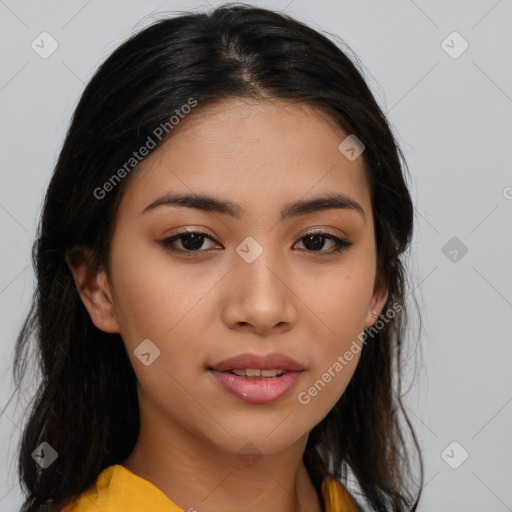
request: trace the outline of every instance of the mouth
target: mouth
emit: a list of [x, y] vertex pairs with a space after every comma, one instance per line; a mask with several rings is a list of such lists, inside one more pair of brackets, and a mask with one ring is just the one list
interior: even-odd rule
[[256, 405], [270, 404], [282, 399], [295, 387], [305, 369], [299, 363], [284, 355], [275, 353], [265, 356], [254, 354], [242, 354], [223, 361], [208, 368], [209, 372], [224, 391], [246, 403]]
[[247, 353], [238, 355], [222, 361], [209, 367], [210, 370], [221, 371], [232, 371], [241, 370], [245, 371], [247, 376], [259, 376], [256, 372], [263, 372], [259, 375], [273, 377], [273, 374], [266, 375], [265, 372], [270, 371], [284, 372], [299, 371], [304, 370], [304, 367], [290, 357], [280, 353], [272, 353], [265, 355], [261, 355], [254, 353]]
[[263, 370], [257, 369], [235, 369], [228, 372], [235, 375], [251, 379], [258, 378], [271, 378], [280, 377], [288, 372], [284, 370], [278, 369]]

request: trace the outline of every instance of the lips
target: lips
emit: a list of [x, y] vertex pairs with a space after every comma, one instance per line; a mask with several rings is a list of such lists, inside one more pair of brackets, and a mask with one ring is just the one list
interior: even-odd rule
[[274, 403], [288, 395], [297, 384], [305, 369], [297, 362], [281, 353], [272, 353], [265, 356], [247, 353], [224, 360], [208, 368], [209, 372], [222, 389], [239, 400], [251, 405], [262, 405]]
[[280, 353], [274, 353], [263, 355], [245, 353], [222, 361], [211, 366], [208, 369], [223, 372], [229, 372], [233, 370], [245, 370], [249, 369], [268, 370], [279, 370], [283, 372], [300, 372], [305, 368], [296, 361], [285, 355]]

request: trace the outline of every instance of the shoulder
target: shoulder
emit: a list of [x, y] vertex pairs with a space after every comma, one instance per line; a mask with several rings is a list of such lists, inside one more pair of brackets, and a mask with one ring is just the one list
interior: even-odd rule
[[356, 501], [345, 487], [338, 481], [327, 476], [322, 483], [322, 490], [326, 505], [326, 512], [359, 512], [361, 509]]
[[[66, 505], [62, 510], [62, 512], [97, 512], [99, 507], [108, 505], [108, 496], [111, 490], [111, 485], [114, 474], [116, 471], [116, 466], [110, 466], [102, 470], [93, 484], [85, 490], [75, 499]], [[106, 512], [110, 510], [106, 508]]]
[[160, 489], [150, 482], [133, 473], [121, 465], [116, 464], [105, 468], [98, 476], [95, 482], [75, 499], [64, 507], [61, 512], [120, 512], [138, 512], [149, 509], [153, 512], [183, 512]]

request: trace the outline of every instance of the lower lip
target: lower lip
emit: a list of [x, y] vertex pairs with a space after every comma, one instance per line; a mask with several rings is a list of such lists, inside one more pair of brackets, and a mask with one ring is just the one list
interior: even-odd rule
[[253, 404], [269, 404], [278, 401], [290, 392], [296, 384], [303, 372], [288, 372], [279, 377], [270, 377], [249, 378], [238, 376], [229, 372], [224, 372], [213, 370], [209, 370], [223, 389], [232, 395], [246, 403]]

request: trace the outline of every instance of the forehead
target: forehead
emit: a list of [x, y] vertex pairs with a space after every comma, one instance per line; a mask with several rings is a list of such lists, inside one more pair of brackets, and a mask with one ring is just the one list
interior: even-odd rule
[[369, 190], [363, 155], [351, 161], [337, 148], [347, 135], [329, 115], [308, 105], [282, 100], [262, 101], [229, 99], [201, 109], [201, 104], [177, 125], [166, 142], [147, 157], [135, 170], [128, 181], [120, 207], [124, 213], [139, 213], [149, 203], [166, 192], [197, 193], [208, 194], [246, 204], [245, 211], [280, 208], [282, 204], [327, 193], [338, 192], [349, 196], [360, 204], [369, 215], [371, 208]]

